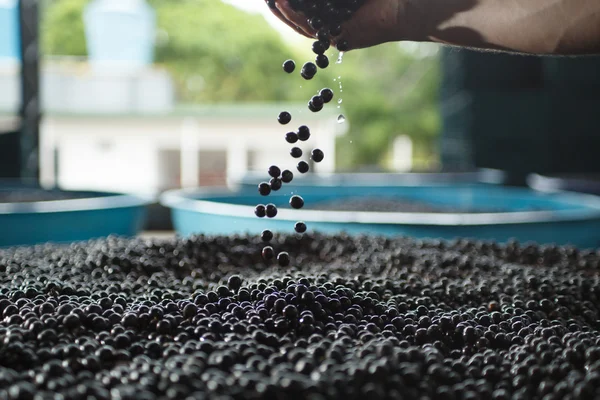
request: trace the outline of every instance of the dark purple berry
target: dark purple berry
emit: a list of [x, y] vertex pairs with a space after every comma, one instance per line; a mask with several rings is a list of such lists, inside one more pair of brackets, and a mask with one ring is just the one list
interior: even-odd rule
[[278, 211], [276, 206], [275, 205], [270, 203], [266, 205], [266, 216], [269, 218], [274, 218], [277, 214]]
[[291, 122], [292, 118], [290, 113], [285, 111], [283, 112], [281, 112], [278, 117], [278, 122], [283, 125], [285, 125]]
[[336, 37], [342, 34], [342, 26], [340, 25], [335, 25], [331, 27], [329, 32], [331, 36]]
[[283, 170], [281, 178], [282, 182], [287, 183], [291, 182], [293, 179], [293, 174], [292, 172], [288, 170]]
[[288, 266], [290, 263], [290, 257], [288, 253], [286, 252], [280, 252], [277, 257], [278, 264], [283, 267]]
[[298, 140], [303, 141], [307, 141], [310, 137], [311, 135], [310, 130], [306, 125], [305, 127], [304, 125], [299, 127], [297, 135]]
[[346, 40], [342, 40], [337, 43], [337, 49], [342, 52], [344, 52], [348, 50], [349, 48], [349, 44]]
[[298, 140], [298, 135], [294, 132], [289, 132], [287, 133], [285, 138], [288, 143], [292, 144], [297, 142]]
[[297, 165], [297, 170], [301, 173], [303, 174], [309, 171], [309, 165], [308, 163], [304, 161], [300, 161]]
[[258, 189], [259, 193], [263, 196], [268, 196], [271, 192], [271, 188], [268, 182], [263, 182], [258, 185]]
[[319, 41], [315, 41], [312, 46], [312, 49], [314, 53], [318, 55], [322, 55], [327, 49], [325, 42]]
[[301, 149], [298, 147], [293, 147], [290, 151], [290, 155], [294, 158], [299, 158], [301, 157], [303, 153]]
[[269, 261], [273, 259], [275, 255], [274, 249], [270, 246], [265, 246], [262, 251], [262, 256], [265, 260]]
[[260, 204], [255, 207], [255, 215], [260, 218], [262, 218], [266, 216], [266, 208], [264, 205]]
[[233, 275], [228, 278], [227, 284], [228, 288], [232, 290], [237, 291], [241, 288], [242, 284], [242, 278], [238, 275]]
[[309, 101], [308, 106], [309, 110], [312, 112], [318, 112], [322, 110], [323, 109], [323, 105], [318, 106], [313, 103], [311, 102], [313, 101]]
[[269, 183], [271, 190], [276, 191], [280, 190], [282, 186], [282, 180], [279, 178], [271, 178], [271, 179]]
[[304, 64], [304, 65], [301, 72], [302, 77], [307, 80], [310, 80], [316, 75], [317, 71], [317, 67], [314, 63], [310, 62], [308, 62]]
[[293, 195], [290, 199], [289, 202], [290, 206], [295, 209], [299, 209], [303, 207], [304, 205], [304, 201], [302, 197], [297, 195]]
[[320, 95], [316, 95], [312, 97], [310, 101], [313, 105], [314, 106], [318, 108], [322, 108], [324, 104], [324, 100]]
[[273, 235], [272, 231], [268, 230], [263, 230], [261, 234], [261, 237], [262, 241], [267, 242], [271, 241], [273, 239]]
[[283, 70], [287, 73], [293, 73], [295, 69], [295, 62], [292, 60], [288, 60], [283, 63]]
[[324, 154], [322, 150], [318, 149], [314, 149], [311, 153], [311, 159], [315, 162], [319, 163], [320, 162], [324, 159]]
[[323, 88], [319, 93], [320, 97], [323, 99], [324, 103], [328, 103], [333, 99], [334, 95], [333, 91], [332, 90], [328, 88]]
[[318, 17], [314, 17], [309, 20], [309, 24], [312, 29], [317, 30], [321, 29], [322, 28], [324, 24], [322, 19]]
[[318, 67], [322, 69], [326, 69], [329, 65], [330, 64], [329, 60], [327, 56], [323, 54], [318, 54], [320, 55], [317, 55], [315, 62]]
[[273, 165], [269, 167], [268, 172], [269, 176], [270, 176], [274, 178], [278, 178], [280, 176], [281, 172], [280, 168], [274, 165]]
[[317, 39], [320, 41], [329, 43], [330, 39], [330, 37], [329, 33], [326, 29], [322, 29], [317, 32]]
[[304, 222], [300, 221], [298, 222], [296, 222], [294, 227], [295, 231], [299, 233], [303, 233], [306, 232], [307, 228], [306, 224]]

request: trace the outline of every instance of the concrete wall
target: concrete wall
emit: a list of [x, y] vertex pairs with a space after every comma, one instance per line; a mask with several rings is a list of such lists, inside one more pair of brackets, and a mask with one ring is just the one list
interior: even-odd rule
[[[135, 193], [152, 193], [173, 187], [224, 184], [235, 181], [251, 170], [266, 171], [270, 165], [276, 164], [283, 168], [295, 169], [296, 160], [289, 155], [290, 145], [284, 139], [284, 130], [271, 118], [254, 118], [250, 120], [228, 117], [209, 119], [191, 116], [137, 117], [125, 117], [119, 118], [60, 116], [45, 116], [41, 129], [41, 171], [43, 183], [51, 186], [55, 184], [71, 189], [111, 190]], [[343, 132], [341, 127], [329, 117], [310, 123], [314, 134], [309, 145], [301, 146], [307, 155], [317, 146], [327, 154], [323, 162], [314, 166], [315, 173], [329, 173], [335, 170], [335, 137]], [[217, 181], [219, 176], [223, 178], [222, 182]]]

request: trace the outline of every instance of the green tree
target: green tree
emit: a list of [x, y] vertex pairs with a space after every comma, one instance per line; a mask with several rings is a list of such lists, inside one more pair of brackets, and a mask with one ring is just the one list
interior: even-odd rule
[[84, 56], [87, 54], [83, 19], [83, 9], [89, 0], [62, 0], [56, 1], [48, 0], [41, 3], [42, 14], [40, 32], [43, 53], [48, 55], [69, 56]]
[[338, 141], [339, 157], [337, 165], [342, 169], [350, 169], [362, 166], [376, 166], [385, 167], [384, 161], [395, 137], [402, 134], [410, 136], [415, 146], [415, 152], [431, 157], [434, 151], [440, 123], [437, 101], [437, 94], [439, 82], [439, 68], [437, 56], [432, 55], [421, 57], [401, 49], [398, 44], [392, 43], [369, 49], [353, 52], [345, 55], [343, 64], [336, 67], [342, 79], [344, 91], [343, 107], [350, 124], [349, 134]]

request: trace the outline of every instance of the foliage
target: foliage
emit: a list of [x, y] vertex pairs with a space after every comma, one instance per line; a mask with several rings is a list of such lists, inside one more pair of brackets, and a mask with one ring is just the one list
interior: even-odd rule
[[86, 48], [83, 18], [83, 10], [88, 0], [57, 0], [42, 2], [42, 13], [40, 32], [43, 53], [50, 55], [73, 56], [85, 56], [87, 53]]
[[338, 165], [341, 169], [363, 165], [382, 165], [382, 161], [396, 136], [404, 134], [410, 136], [417, 148], [433, 149], [440, 124], [437, 106], [437, 93], [439, 82], [439, 70], [437, 57], [433, 56], [419, 57], [402, 49], [396, 44], [387, 44], [374, 48], [348, 53], [339, 69], [343, 82], [344, 93], [349, 95], [342, 101], [350, 124], [350, 130], [347, 136], [340, 139], [338, 145], [340, 152], [344, 156], [338, 160]]

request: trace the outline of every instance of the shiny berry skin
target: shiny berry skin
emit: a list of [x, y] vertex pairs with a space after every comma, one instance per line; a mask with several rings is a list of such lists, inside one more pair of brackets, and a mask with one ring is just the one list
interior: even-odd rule
[[323, 54], [319, 54], [321, 55], [317, 55], [315, 62], [318, 67], [322, 69], [326, 69], [329, 65], [330, 64], [329, 60], [327, 56]]
[[344, 52], [348, 50], [349, 48], [349, 44], [346, 40], [342, 40], [337, 43], [337, 49], [340, 51]]
[[310, 62], [306, 62], [302, 68], [301, 74], [304, 79], [309, 80], [313, 78], [316, 75], [317, 71], [317, 67], [314, 63]]
[[279, 178], [272, 178], [269, 183], [270, 185], [271, 190], [276, 191], [278, 191], [282, 186], [282, 180]]
[[309, 101], [308, 105], [308, 109], [312, 112], [318, 112], [322, 110], [323, 109], [323, 105], [318, 106], [312, 103], [312, 101]]
[[299, 221], [295, 223], [294, 230], [298, 233], [302, 233], [306, 232], [307, 228], [306, 224], [304, 222], [300, 221]]
[[298, 135], [294, 132], [288, 132], [285, 137], [286, 141], [291, 144], [296, 143], [298, 140]]
[[285, 72], [290, 74], [294, 72], [295, 68], [296, 68], [295, 63], [293, 60], [288, 60], [283, 63], [283, 69]]
[[321, 29], [324, 25], [324, 23], [322, 19], [318, 17], [313, 17], [308, 21], [311, 28], [315, 30], [317, 30]]
[[293, 179], [293, 174], [292, 172], [288, 170], [283, 170], [281, 178], [282, 182], [287, 183], [291, 182]]
[[268, 261], [273, 259], [275, 255], [275, 253], [272, 247], [270, 246], [265, 246], [262, 251], [262, 256], [264, 259]]
[[317, 38], [319, 41], [328, 42], [329, 42], [330, 38], [329, 32], [327, 30], [323, 29], [322, 29], [317, 32]]
[[303, 207], [304, 205], [304, 201], [302, 197], [297, 195], [295, 195], [291, 197], [289, 201], [290, 206], [295, 209], [299, 209]]
[[266, 209], [265, 205], [260, 204], [255, 207], [255, 215], [260, 218], [264, 218], [266, 215]]
[[294, 158], [299, 158], [301, 157], [303, 153], [301, 149], [297, 147], [293, 147], [290, 151], [290, 155]]
[[322, 55], [327, 49], [327, 47], [324, 42], [319, 41], [315, 41], [312, 46], [312, 49], [314, 53], [318, 55]]
[[266, 205], [266, 216], [269, 218], [274, 218], [277, 214], [278, 211], [276, 206], [275, 205], [270, 203]]
[[318, 108], [321, 107], [323, 107], [324, 103], [325, 103], [323, 98], [319, 95], [315, 95], [317, 96], [313, 96], [310, 101], [313, 105], [314, 106]]
[[273, 236], [273, 232], [269, 230], [263, 230], [261, 234], [261, 240], [265, 242], [268, 242], [272, 240], [274, 235]]
[[283, 125], [285, 125], [292, 121], [291, 113], [284, 111], [280, 113], [278, 117], [278, 122]]
[[319, 92], [319, 96], [323, 99], [324, 103], [328, 103], [333, 99], [334, 95], [333, 91], [332, 90], [328, 88], [324, 88]]
[[258, 185], [258, 189], [259, 193], [263, 196], [268, 196], [271, 192], [271, 188], [268, 182], [263, 182]]
[[335, 37], [339, 36], [342, 32], [342, 28], [341, 25], [335, 25], [330, 28], [330, 32], [329, 32], [331, 36]]
[[290, 257], [288, 253], [286, 252], [280, 252], [277, 257], [278, 263], [281, 266], [288, 266], [290, 263]]
[[343, 8], [339, 10], [340, 19], [343, 21], [349, 20], [352, 15], [352, 11], [346, 8]]
[[269, 166], [268, 172], [269, 176], [274, 177], [272, 178], [277, 178], [280, 176], [281, 172], [280, 168], [274, 165], [273, 164], [270, 168]]
[[324, 158], [324, 154], [322, 150], [318, 149], [314, 149], [311, 154], [311, 159], [315, 162], [321, 162]]
[[309, 171], [309, 165], [308, 163], [304, 161], [300, 161], [297, 165], [297, 168], [299, 172], [304, 174], [305, 173]]
[[276, 6], [275, 0], [267, 0], [268, 7], [275, 10]]
[[310, 138], [311, 132], [310, 134], [310, 130], [306, 125], [305, 127], [304, 125], [299, 127], [297, 135], [298, 140], [302, 141], [306, 141]]

